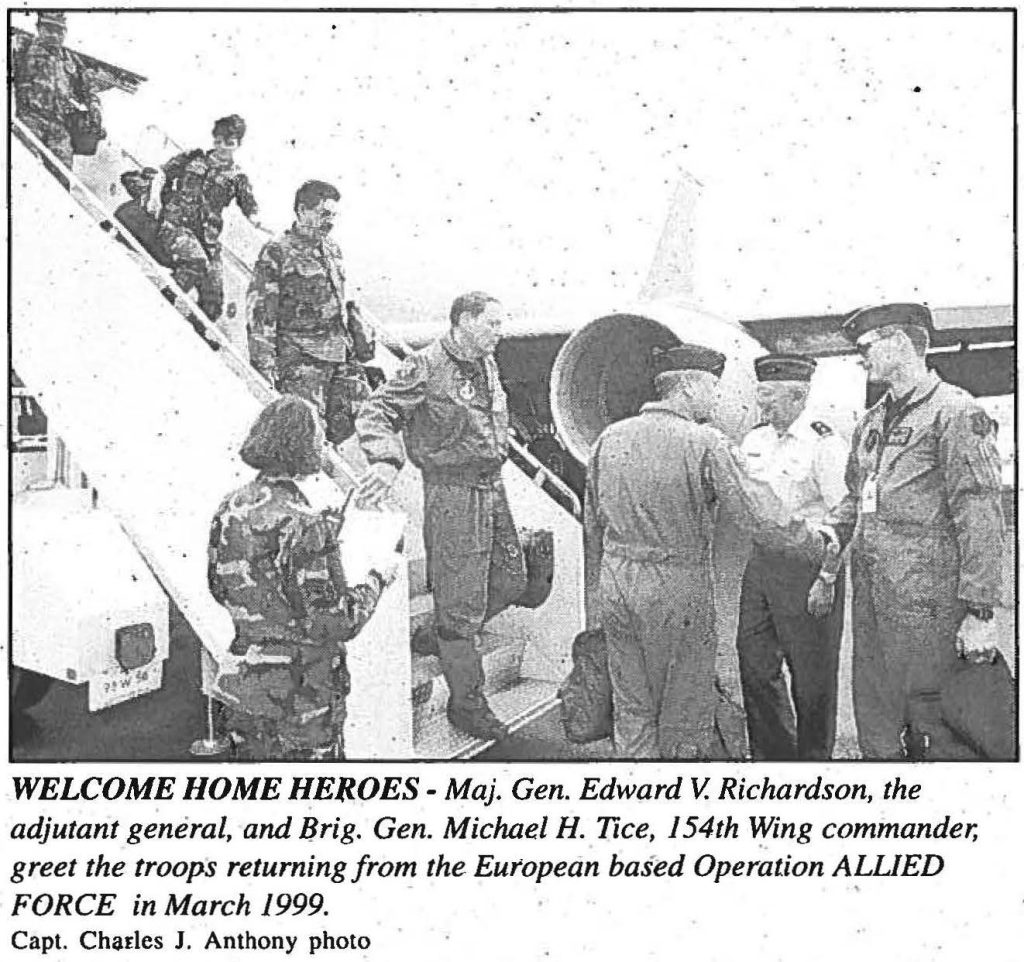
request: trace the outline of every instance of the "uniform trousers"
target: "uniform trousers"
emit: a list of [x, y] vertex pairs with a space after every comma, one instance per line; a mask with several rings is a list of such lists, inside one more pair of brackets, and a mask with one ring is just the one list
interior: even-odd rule
[[876, 760], [904, 758], [943, 760], [977, 758], [976, 754], [950, 730], [942, 719], [941, 690], [957, 670], [956, 635], [967, 608], [958, 598], [959, 554], [952, 532], [920, 527], [897, 526], [874, 520], [863, 520], [852, 547], [853, 613], [853, 699], [858, 738], [863, 758]]
[[[745, 710], [752, 753], [755, 760], [826, 760], [831, 758], [835, 740], [839, 659], [845, 600], [845, 578], [842, 569], [837, 576], [833, 607], [825, 618], [816, 618], [806, 611], [808, 593], [818, 573], [819, 565], [799, 556], [755, 545], [742, 582], [737, 643]], [[783, 671], [784, 665], [790, 674], [792, 694]]]
[[441, 639], [473, 639], [488, 620], [506, 608], [522, 595], [526, 585], [525, 565], [518, 535], [500, 477], [476, 481], [457, 479], [433, 479], [428, 476], [424, 481], [424, 535], [428, 577], [435, 603], [435, 627]]
[[[57, 119], [46, 117], [33, 113], [20, 113], [19, 118], [39, 139], [62, 164], [70, 171], [73, 166], [73, 149], [70, 134], [63, 119]], [[69, 187], [68, 183], [61, 177], [62, 186]]]
[[220, 676], [217, 683], [224, 727], [231, 733], [236, 745], [236, 757], [253, 761], [263, 760], [344, 758], [344, 724], [346, 716], [346, 697], [350, 690], [350, 680], [343, 646], [332, 643], [311, 643], [269, 642], [256, 647], [263, 656], [289, 656], [291, 663], [253, 665], [242, 663], [238, 672]]
[[340, 444], [354, 433], [354, 418], [361, 404], [369, 397], [370, 391], [364, 371], [360, 365], [321, 360], [308, 355], [293, 347], [282, 345], [278, 350], [276, 365], [278, 390], [284, 393], [293, 393], [311, 402], [317, 409], [324, 421], [327, 439], [334, 444]]
[[721, 758], [721, 740], [716, 727], [716, 708], [719, 697], [715, 683], [716, 639], [710, 572], [706, 565], [671, 561], [635, 560], [612, 553], [606, 547], [602, 560], [600, 582], [600, 618], [608, 644], [608, 662], [613, 698], [613, 739], [616, 756], [628, 758]]
[[171, 264], [173, 278], [180, 288], [188, 294], [194, 287], [199, 306], [211, 321], [218, 321], [223, 310], [224, 294], [223, 269], [220, 249], [206, 246], [193, 231], [181, 225], [164, 222], [160, 227], [157, 237]]

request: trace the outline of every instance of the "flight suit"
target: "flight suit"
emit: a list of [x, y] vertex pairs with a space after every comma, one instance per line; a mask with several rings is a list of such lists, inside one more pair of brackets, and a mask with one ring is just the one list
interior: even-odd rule
[[237, 632], [230, 652], [248, 658], [233, 672], [220, 675], [217, 684], [226, 726], [236, 740], [239, 756], [252, 760], [262, 759], [343, 757], [345, 702], [350, 686], [343, 643], [356, 636], [375, 610], [384, 582], [372, 571], [368, 583], [349, 588], [342, 571], [335, 526], [322, 515], [314, 511], [294, 481], [263, 474], [226, 497], [212, 521], [209, 548], [208, 584], [215, 599], [231, 613]]
[[359, 409], [355, 427], [369, 463], [387, 462], [401, 469], [406, 457], [422, 471], [424, 486], [424, 535], [428, 577], [433, 592], [442, 666], [455, 702], [482, 697], [483, 671], [472, 641], [487, 620], [513, 603], [527, 587], [524, 560], [500, 473], [508, 451], [508, 415], [506, 398], [493, 355], [472, 361], [461, 357], [450, 333], [409, 357], [391, 380], [379, 387]]
[[281, 235], [265, 244], [257, 260], [247, 296], [250, 350], [253, 366], [281, 391], [300, 395], [315, 405], [325, 422], [328, 440], [338, 444], [353, 435], [355, 413], [370, 392], [362, 362], [372, 360], [375, 344], [365, 329], [354, 303], [345, 306], [343, 253], [334, 241], [295, 224]]
[[[835, 741], [839, 657], [844, 614], [845, 582], [843, 570], [838, 572], [831, 612], [823, 619], [807, 612], [807, 596], [819, 570], [807, 557], [761, 545], [755, 536], [753, 551], [746, 568], [741, 589], [737, 642], [745, 711], [753, 758], [767, 760], [830, 759]], [[820, 522], [846, 495], [844, 471], [848, 453], [847, 445], [825, 423], [799, 419], [780, 435], [770, 423], [753, 429], [740, 446], [752, 476], [767, 482], [794, 517]], [[782, 665], [788, 666], [792, 687], [792, 698]]]
[[223, 227], [223, 211], [233, 200], [244, 214], [250, 220], [256, 216], [258, 208], [248, 176], [232, 161], [222, 162], [216, 159], [213, 152], [198, 149], [177, 154], [162, 167], [165, 179], [161, 194], [159, 241], [171, 261], [175, 281], [186, 293], [195, 287], [199, 305], [211, 321], [218, 321], [223, 309], [223, 273], [220, 238]]
[[815, 539], [804, 525], [790, 525], [788, 514], [766, 484], [750, 479], [736, 450], [719, 430], [695, 422], [668, 403], [645, 404], [638, 416], [613, 424], [598, 438], [589, 461], [584, 513], [584, 541], [588, 610], [597, 608], [607, 640], [614, 707], [614, 741], [617, 756], [635, 758], [720, 758], [721, 725], [717, 723], [715, 585], [712, 550], [714, 527], [721, 514], [748, 531], [760, 531], [769, 544], [785, 543], [814, 557]]
[[853, 698], [860, 749], [866, 759], [897, 759], [905, 756], [944, 759], [973, 757], [973, 752], [953, 735], [940, 718], [943, 687], [957, 668], [956, 635], [968, 605], [991, 606], [1000, 604], [1003, 537], [1000, 460], [994, 441], [994, 423], [970, 394], [932, 375], [907, 398], [897, 402], [888, 394], [868, 411], [855, 430], [846, 473], [848, 493], [831, 518], [845, 541], [851, 534], [854, 639]]
[[17, 63], [14, 79], [17, 115], [68, 169], [72, 166], [73, 152], [68, 123], [73, 114], [85, 112], [91, 124], [98, 130], [103, 129], [99, 101], [89, 70], [80, 66], [69, 50], [49, 39], [33, 38], [24, 49]]

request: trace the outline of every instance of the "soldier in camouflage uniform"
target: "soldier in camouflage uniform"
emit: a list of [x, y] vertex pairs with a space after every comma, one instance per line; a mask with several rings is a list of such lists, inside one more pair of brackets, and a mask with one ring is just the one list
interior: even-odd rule
[[237, 630], [230, 652], [238, 658], [237, 671], [225, 670], [218, 679], [219, 698], [225, 703], [225, 719], [240, 757], [253, 760], [343, 758], [343, 730], [349, 681], [343, 643], [355, 637], [374, 611], [382, 590], [394, 579], [395, 569], [370, 573], [367, 583], [349, 587], [341, 567], [337, 537], [340, 519], [314, 511], [300, 489], [301, 477], [318, 471], [324, 437], [315, 413], [307, 401], [286, 395], [272, 402], [259, 416], [241, 450], [241, 459], [260, 472], [254, 480], [227, 496], [218, 509], [211, 527], [208, 576], [211, 593], [231, 614]]
[[354, 301], [345, 302], [343, 257], [340, 248], [328, 235], [333, 226], [339, 194], [331, 184], [311, 180], [300, 187], [294, 200], [295, 222], [286, 232], [265, 244], [256, 263], [248, 296], [250, 355], [254, 367], [280, 390], [297, 394], [313, 402], [325, 420], [328, 440], [338, 445], [353, 434], [355, 412], [370, 393], [363, 363], [373, 358], [375, 344], [366, 331]]
[[66, 35], [66, 15], [60, 12], [40, 12], [37, 18], [37, 37], [30, 42], [20, 57], [14, 79], [18, 117], [66, 167], [71, 168], [73, 156], [69, 122], [76, 114], [86, 114], [88, 123], [104, 137], [99, 100], [88, 71], [79, 65], [63, 45]]
[[499, 302], [485, 293], [475, 292], [457, 297], [450, 310], [451, 330], [441, 338], [408, 358], [394, 377], [376, 390], [360, 410], [355, 423], [360, 442], [371, 467], [362, 480], [359, 493], [372, 504], [387, 494], [406, 458], [403, 433], [410, 461], [422, 470], [424, 486], [424, 534], [428, 572], [434, 599], [436, 645], [451, 695], [447, 713], [452, 726], [481, 739], [502, 739], [508, 730], [492, 712], [483, 693], [484, 673], [474, 639], [486, 621], [516, 601], [526, 588], [524, 560], [500, 473], [508, 451], [508, 411], [493, 352], [498, 344], [504, 312]]
[[246, 127], [244, 120], [236, 114], [217, 120], [213, 128], [214, 147], [208, 151], [197, 149], [180, 153], [169, 160], [162, 168], [163, 182], [160, 192], [161, 203], [159, 241], [171, 261], [175, 282], [187, 293], [195, 288], [199, 305], [211, 321], [217, 321], [222, 314], [224, 297], [220, 239], [223, 226], [223, 211], [234, 201], [245, 216], [257, 226], [258, 207], [249, 178], [234, 162], [234, 154], [244, 138]]
[[[894, 304], [860, 310], [849, 317], [843, 329], [863, 356], [871, 380], [889, 383], [889, 392], [865, 414], [855, 430], [846, 472], [847, 496], [830, 517], [843, 543], [851, 545], [854, 659], [853, 700], [860, 748], [865, 759], [949, 759], [977, 757], [942, 721], [941, 692], [958, 668], [958, 659], [985, 662], [995, 656], [994, 606], [1000, 604], [1003, 542], [1000, 465], [991, 419], [972, 396], [928, 371], [925, 360], [932, 323], [929, 309], [919, 304]], [[809, 606], [823, 608], [830, 603], [836, 564], [826, 566], [811, 591]]]

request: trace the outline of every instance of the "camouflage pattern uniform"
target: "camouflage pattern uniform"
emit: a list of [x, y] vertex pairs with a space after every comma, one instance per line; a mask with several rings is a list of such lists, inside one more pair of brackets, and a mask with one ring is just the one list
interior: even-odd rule
[[355, 412], [370, 393], [362, 363], [373, 358], [375, 344], [366, 332], [354, 303], [346, 304], [344, 294], [344, 268], [341, 248], [332, 240], [297, 224], [265, 245], [257, 261], [248, 295], [250, 355], [254, 367], [281, 391], [300, 395], [315, 405], [325, 421], [328, 440], [338, 444], [353, 435]]
[[224, 296], [220, 238], [223, 227], [223, 211], [233, 200], [244, 214], [250, 220], [256, 216], [258, 208], [248, 176], [232, 161], [222, 162], [212, 152], [197, 149], [176, 155], [163, 166], [165, 181], [161, 193], [160, 228], [158, 238], [172, 264], [174, 280], [186, 292], [196, 287], [199, 305], [210, 319], [216, 321], [222, 313]]
[[480, 708], [484, 676], [473, 640], [487, 620], [513, 603], [527, 587], [524, 560], [500, 473], [508, 451], [508, 414], [506, 397], [493, 355], [472, 361], [461, 357], [450, 333], [410, 356], [392, 379], [375, 391], [357, 414], [356, 427], [363, 450], [370, 463], [387, 462], [401, 469], [407, 456], [400, 436], [404, 432], [409, 460], [422, 471], [424, 486], [424, 535], [428, 573], [435, 603], [435, 623], [443, 668], [456, 707]]
[[[231, 652], [265, 664], [241, 663], [238, 673], [220, 675], [218, 683], [228, 729], [233, 733], [241, 756], [252, 759], [343, 757], [344, 702], [350, 686], [343, 643], [357, 635], [374, 611], [383, 586], [379, 576], [371, 572], [370, 583], [348, 588], [341, 567], [334, 523], [313, 510], [293, 480], [263, 474], [228, 496], [221, 504], [211, 526], [208, 575], [211, 593], [230, 613], [237, 629]], [[273, 656], [286, 656], [286, 663], [271, 663]]]
[[68, 121], [71, 114], [88, 112], [90, 123], [97, 128], [102, 128], [100, 105], [89, 71], [79, 65], [70, 52], [57, 42], [34, 37], [28, 44], [21, 55], [14, 77], [17, 115], [66, 167], [71, 168], [73, 153]]
[[[974, 758], [973, 752], [954, 737], [941, 720], [941, 689], [957, 669], [956, 636], [967, 607], [1000, 605], [1003, 538], [1000, 459], [994, 441], [994, 423], [970, 394], [931, 375], [928, 381], [900, 402], [887, 395], [867, 412], [855, 430], [846, 475], [848, 494], [831, 517], [845, 543], [851, 536], [854, 646], [853, 699], [860, 749], [866, 759], [897, 759], [915, 745], [931, 759]], [[865, 497], [866, 484], [877, 494]]]
[[735, 718], [716, 685], [716, 633], [712, 545], [720, 510], [732, 522], [770, 542], [814, 555], [813, 538], [803, 525], [789, 525], [787, 538], [781, 529], [790, 518], [767, 484], [751, 479], [736, 448], [715, 427], [696, 423], [669, 403], [646, 403], [639, 415], [613, 424], [598, 438], [589, 460], [584, 512], [584, 554], [589, 611], [597, 611], [607, 639], [614, 708], [614, 742], [617, 756], [632, 758], [703, 759], [743, 756], [743, 718]]

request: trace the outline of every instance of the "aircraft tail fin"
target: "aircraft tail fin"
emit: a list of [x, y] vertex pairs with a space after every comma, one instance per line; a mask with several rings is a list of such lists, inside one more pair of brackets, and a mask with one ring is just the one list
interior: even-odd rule
[[703, 184], [685, 170], [681, 175], [671, 200], [665, 222], [648, 275], [640, 294], [643, 300], [662, 299], [693, 304], [696, 299], [695, 271], [696, 215]]

